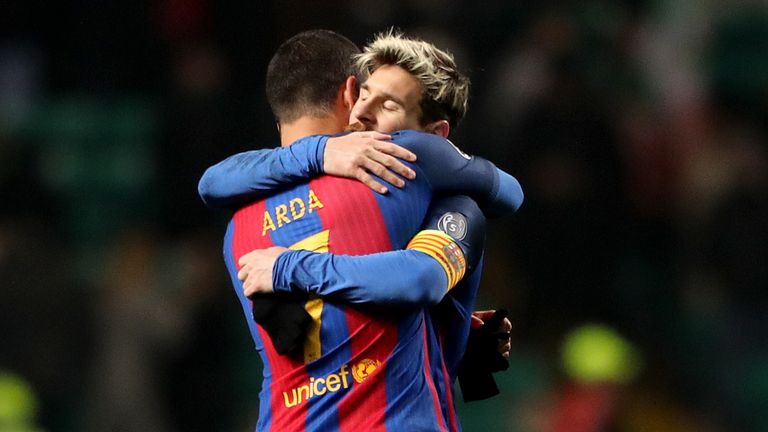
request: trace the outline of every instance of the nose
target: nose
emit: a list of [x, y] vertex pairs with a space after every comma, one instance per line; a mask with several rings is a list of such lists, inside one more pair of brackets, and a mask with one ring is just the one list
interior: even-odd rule
[[352, 111], [353, 120], [355, 120], [361, 123], [366, 126], [366, 129], [371, 129], [376, 123], [376, 117], [372, 110], [372, 104], [367, 101], [362, 101], [358, 100], [354, 107]]

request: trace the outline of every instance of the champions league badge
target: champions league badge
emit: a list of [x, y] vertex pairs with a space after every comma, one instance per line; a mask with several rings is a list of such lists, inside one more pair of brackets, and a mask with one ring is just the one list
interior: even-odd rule
[[467, 221], [465, 216], [460, 213], [454, 212], [449, 212], [441, 216], [437, 224], [439, 230], [449, 235], [453, 238], [459, 241], [463, 240], [467, 233]]

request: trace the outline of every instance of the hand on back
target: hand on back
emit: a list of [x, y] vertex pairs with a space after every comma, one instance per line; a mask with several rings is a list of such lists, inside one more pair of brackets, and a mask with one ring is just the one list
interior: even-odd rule
[[369, 131], [349, 133], [343, 136], [329, 138], [326, 143], [323, 169], [326, 174], [359, 180], [375, 191], [384, 194], [389, 190], [372, 176], [375, 175], [396, 187], [401, 188], [406, 184], [400, 176], [409, 179], [415, 178], [415, 172], [403, 163], [400, 159], [412, 162], [416, 160], [416, 155], [402, 147], [387, 141], [392, 136], [385, 134]]

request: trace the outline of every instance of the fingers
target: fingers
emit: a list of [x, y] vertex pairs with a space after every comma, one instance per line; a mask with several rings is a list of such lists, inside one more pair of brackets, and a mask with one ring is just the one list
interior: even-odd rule
[[495, 310], [486, 310], [482, 311], [476, 311], [472, 313], [472, 316], [478, 318], [484, 322], [488, 320], [492, 317], [495, 312]]
[[367, 172], [363, 169], [359, 168], [356, 172], [355, 178], [357, 179], [373, 190], [381, 194], [385, 194], [389, 191], [386, 187], [377, 181]]
[[511, 342], [508, 338], [507, 341], [503, 341], [499, 342], [498, 347], [497, 345], [498, 352], [502, 354], [502, 355], [505, 359], [509, 359], [510, 354], [511, 350]]
[[253, 268], [248, 264], [242, 265], [245, 258], [243, 255], [239, 261], [242, 266], [238, 272], [237, 276], [239, 280], [243, 283], [243, 291], [246, 297], [250, 296], [256, 292], [252, 276], [253, 272]]
[[366, 133], [369, 135], [367, 136], [375, 140], [383, 141], [392, 139], [391, 135], [382, 133], [375, 131], [371, 131]]
[[242, 281], [243, 289], [244, 294], [248, 297], [255, 294], [256, 290], [253, 281], [252, 273], [248, 266], [244, 266], [238, 273], [238, 279]]
[[[400, 147], [393, 144], [381, 141], [375, 141], [372, 146], [366, 149], [356, 163], [360, 167], [373, 174], [379, 177], [384, 181], [396, 187], [401, 188], [405, 186], [405, 181], [400, 176], [413, 180], [416, 177], [416, 173], [396, 157], [409, 158], [410, 161], [416, 158], [414, 154]], [[377, 182], [371, 180], [370, 182], [377, 184], [374, 190], [379, 191], [381, 185]], [[372, 184], [367, 183], [370, 188]]]
[[385, 153], [380, 152], [373, 148], [368, 156], [372, 162], [374, 161], [381, 166], [383, 170], [389, 170], [411, 180], [416, 177], [416, 173], [410, 168], [398, 159]]
[[415, 171], [408, 167], [403, 161], [416, 161], [416, 155], [410, 151], [386, 140], [391, 139], [391, 135], [372, 131], [350, 133], [346, 136], [329, 138], [325, 149], [323, 171], [327, 174], [357, 179], [379, 193], [386, 193], [388, 189], [378, 181], [370, 176], [376, 175], [384, 182], [400, 188], [405, 185], [404, 179], [414, 179], [416, 175]]
[[500, 329], [504, 332], [508, 332], [507, 333], [511, 332], [512, 328], [512, 324], [510, 320], [509, 319], [505, 317], [503, 321], [502, 322]]
[[483, 325], [483, 320], [479, 318], [472, 314], [471, 319], [470, 328], [474, 329], [478, 329], [479, 328]]
[[246, 297], [249, 297], [256, 293], [256, 291], [253, 283], [251, 282], [249, 278], [247, 278], [243, 283], [243, 291]]
[[405, 185], [405, 182], [391, 171], [390, 171], [384, 166], [372, 160], [367, 160], [363, 162], [363, 168], [367, 171], [371, 173], [376, 175], [386, 182], [391, 184], [396, 187], [401, 188]]
[[415, 154], [408, 150], [400, 146], [393, 143], [381, 140], [377, 138], [377, 140], [373, 143], [373, 147], [380, 152], [396, 158], [412, 162], [416, 161], [417, 158]]
[[239, 281], [244, 281], [249, 273], [249, 267], [247, 266], [243, 266], [238, 272], [237, 276]]
[[508, 350], [507, 346], [511, 346], [511, 336], [512, 324], [507, 316], [508, 312], [504, 309], [499, 309], [497, 314], [497, 310], [476, 311], [471, 314], [471, 328], [475, 329], [485, 325], [489, 325], [488, 329], [499, 341], [498, 349], [502, 354], [504, 349]]
[[243, 281], [246, 279], [251, 270], [251, 266], [249, 263], [251, 258], [257, 251], [252, 251], [247, 253], [240, 257], [237, 264], [241, 267], [237, 274], [238, 280]]
[[259, 249], [251, 251], [239, 258], [238, 263], [241, 266], [237, 274], [238, 279], [243, 283], [243, 291], [246, 296], [250, 296], [257, 293], [268, 293], [273, 291], [272, 282], [272, 273], [275, 261], [280, 254], [287, 249], [283, 247], [271, 247], [264, 249]]
[[414, 179], [416, 175], [414, 171], [400, 161], [402, 160], [413, 162], [416, 160], [416, 155], [408, 150], [400, 146], [390, 142], [376, 140], [372, 142], [366, 156], [398, 174], [409, 179]]
[[252, 251], [247, 253], [241, 256], [238, 261], [238, 265], [242, 266], [246, 266], [253, 256], [259, 253], [259, 250], [254, 250]]
[[240, 263], [241, 267], [238, 272], [237, 276], [239, 281], [245, 281], [250, 273], [252, 272], [252, 268], [250, 264], [243, 263], [243, 259], [241, 257]]
[[501, 329], [503, 321], [507, 317], [508, 313], [505, 309], [497, 309], [488, 320], [484, 320], [489, 329], [496, 330]]
[[[252, 269], [250, 271], [246, 271], [241, 280], [243, 283], [243, 291], [246, 297], [249, 297], [255, 294], [272, 292], [271, 288], [267, 286], [266, 282], [259, 279], [265, 276], [263, 271]], [[240, 271], [238, 274], [238, 278], [240, 278]]]

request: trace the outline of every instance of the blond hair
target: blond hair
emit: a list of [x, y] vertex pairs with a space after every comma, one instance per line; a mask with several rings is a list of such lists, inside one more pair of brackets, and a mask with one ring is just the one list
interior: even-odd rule
[[355, 62], [360, 70], [362, 77], [366, 78], [382, 65], [395, 65], [401, 67], [412, 75], [420, 82], [422, 89], [422, 99], [420, 103], [422, 110], [422, 117], [421, 121], [423, 125], [436, 120], [448, 120], [453, 128], [466, 114], [469, 96], [470, 81], [466, 76], [459, 72], [452, 54], [439, 49], [432, 44], [416, 38], [407, 38], [401, 33], [391, 30], [377, 35], [374, 40], [365, 47], [362, 53], [354, 55]]

